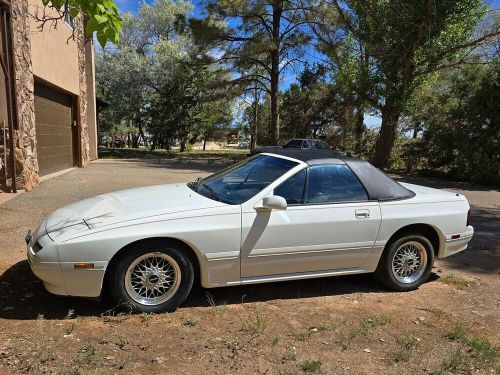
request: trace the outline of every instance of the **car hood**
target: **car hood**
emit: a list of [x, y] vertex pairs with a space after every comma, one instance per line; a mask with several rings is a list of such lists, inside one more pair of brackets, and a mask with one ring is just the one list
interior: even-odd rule
[[46, 231], [53, 240], [64, 232], [65, 236], [85, 230], [93, 229], [117, 223], [149, 217], [212, 208], [226, 205], [205, 197], [195, 192], [183, 183], [143, 187], [114, 192], [82, 200], [59, 209], [52, 213], [46, 220]]

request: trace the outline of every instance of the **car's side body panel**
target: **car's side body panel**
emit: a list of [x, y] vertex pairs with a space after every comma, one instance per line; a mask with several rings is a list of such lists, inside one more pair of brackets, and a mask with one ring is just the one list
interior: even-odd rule
[[[202, 285], [209, 287], [228, 285], [232, 283], [240, 283], [240, 271], [239, 250], [241, 234], [240, 206], [227, 206], [208, 209], [201, 213], [190, 212], [189, 215], [166, 215], [149, 219], [143, 219], [131, 222], [114, 225], [103, 230], [94, 230], [90, 233], [66, 241], [58, 245], [61, 263], [69, 295], [99, 296], [102, 277], [98, 285], [89, 281], [96, 278], [95, 270], [73, 270], [73, 264], [81, 262], [103, 264], [103, 271], [107, 264], [120, 249], [134, 242], [151, 238], [171, 238], [180, 240], [192, 248], [196, 255], [200, 264]], [[83, 281], [88, 278], [87, 282]]]
[[[254, 209], [242, 211], [241, 278], [266, 276], [277, 274], [283, 274], [341, 269], [359, 268], [364, 264], [372, 249], [379, 229], [381, 216], [378, 202], [358, 202], [348, 203], [292, 206], [284, 211], [259, 212]], [[355, 212], [362, 211], [369, 212], [369, 216], [357, 217]]]
[[403, 185], [416, 193], [415, 197], [409, 199], [381, 202], [382, 221], [379, 234], [376, 243], [377, 246], [384, 246], [387, 242], [399, 229], [412, 224], [424, 224], [429, 225], [434, 228], [438, 235], [440, 245], [437, 253], [438, 257], [442, 257], [447, 256], [445, 252], [447, 241], [456, 235], [465, 236], [471, 236], [470, 230], [467, 226], [467, 214], [470, 206], [464, 196], [444, 191], [408, 184]]

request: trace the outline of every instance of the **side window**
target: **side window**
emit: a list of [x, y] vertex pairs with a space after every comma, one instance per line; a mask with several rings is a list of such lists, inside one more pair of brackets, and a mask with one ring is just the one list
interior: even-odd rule
[[280, 196], [286, 199], [288, 204], [301, 204], [303, 199], [304, 186], [305, 186], [306, 171], [302, 170], [287, 180], [279, 186], [274, 190], [274, 195]]
[[347, 165], [333, 165], [320, 165], [309, 167], [309, 175], [305, 203], [315, 204], [358, 201], [364, 201], [369, 199], [364, 188], [356, 177]]

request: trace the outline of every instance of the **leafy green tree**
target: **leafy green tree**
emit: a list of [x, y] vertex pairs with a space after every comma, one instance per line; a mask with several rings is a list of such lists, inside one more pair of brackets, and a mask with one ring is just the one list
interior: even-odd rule
[[356, 40], [369, 57], [370, 82], [373, 89], [369, 98], [372, 106], [380, 111], [382, 118], [381, 128], [377, 140], [373, 162], [380, 167], [386, 167], [394, 144], [398, 122], [411, 95], [423, 80], [430, 74], [462, 59], [468, 48], [483, 42], [500, 33], [498, 29], [493, 29], [479, 36], [475, 35], [477, 24], [483, 17], [487, 8], [481, 0], [427, 1], [392, 0], [325, 0], [324, 6], [335, 10], [327, 22], [341, 25], [343, 34]]
[[[441, 173], [455, 178], [464, 179], [486, 184], [500, 184], [500, 105], [500, 57], [489, 64], [469, 64], [459, 70], [453, 70], [434, 75], [430, 81], [416, 92], [412, 100], [409, 115], [415, 125], [415, 154], [419, 156], [419, 168]], [[430, 90], [430, 86], [439, 87], [439, 90]]]
[[[280, 136], [280, 93], [279, 86], [283, 73], [300, 59], [303, 53], [303, 47], [310, 39], [304, 29], [306, 22], [303, 16], [304, 9], [301, 1], [279, 0], [266, 1], [258, 0], [207, 0], [206, 5], [210, 18], [218, 21], [208, 35], [222, 42], [223, 54], [220, 61], [231, 62], [239, 76], [237, 80], [246, 87], [258, 85], [262, 89], [266, 90], [270, 98], [271, 118], [270, 136], [273, 144], [279, 144]], [[221, 21], [226, 21], [228, 26], [221, 28]]]
[[330, 127], [335, 124], [340, 112], [339, 99], [336, 95], [336, 90], [333, 84], [327, 82], [326, 71], [325, 66], [319, 65], [312, 68], [307, 66], [301, 74], [297, 83], [291, 85], [289, 89], [284, 92], [283, 97], [282, 113], [283, 123], [283, 132], [287, 138], [300, 137], [316, 137], [324, 133], [326, 127]]
[[227, 98], [230, 93], [225, 84], [230, 78], [226, 69], [213, 62], [213, 58], [204, 50], [205, 46], [195, 40], [189, 26], [188, 18], [192, 9], [191, 3], [168, 0], [157, 0], [150, 4], [142, 4], [137, 17], [130, 14], [124, 15], [124, 27], [122, 40], [116, 47], [105, 50], [97, 59], [97, 81], [99, 91], [110, 104], [109, 108], [102, 113], [112, 126], [123, 123], [137, 127], [140, 136], [146, 129], [152, 138], [152, 148], [169, 148], [175, 140], [181, 141], [181, 151], [185, 151], [188, 141], [192, 143], [201, 136], [209, 133], [209, 126], [219, 126], [231, 111], [227, 110], [226, 105], [217, 106], [212, 103], [225, 101], [229, 106], [231, 100]]
[[87, 35], [92, 35], [95, 31], [98, 42], [104, 47], [108, 41], [114, 43], [118, 43], [120, 34], [122, 30], [122, 23], [117, 6], [112, 0], [42, 0], [43, 6], [50, 6], [58, 12], [59, 16], [55, 18], [51, 16], [44, 16], [42, 22], [53, 21], [64, 18], [66, 10], [74, 19], [81, 13], [87, 20], [85, 30]]
[[344, 135], [342, 145], [344, 149], [353, 152], [358, 155], [362, 154], [365, 144], [364, 134], [366, 129], [364, 122], [365, 113], [372, 109], [368, 100], [371, 91], [373, 98], [373, 82], [370, 82], [369, 57], [366, 51], [358, 41], [342, 32], [340, 23], [330, 21], [335, 20], [336, 10], [332, 7], [319, 7], [308, 13], [311, 23], [311, 28], [317, 40], [316, 48], [327, 57], [326, 67], [330, 69], [331, 78], [340, 94], [343, 103], [344, 113], [341, 125]]
[[139, 142], [144, 139], [146, 127], [150, 124], [149, 100], [153, 91], [148, 84], [148, 78], [151, 74], [151, 58], [145, 51], [141, 28], [138, 18], [129, 13], [123, 16], [123, 23], [124, 29], [120, 42], [114, 48], [106, 48], [96, 54], [96, 83], [97, 95], [109, 104], [108, 108], [100, 114], [100, 132], [112, 134], [114, 128], [127, 129], [133, 140], [133, 147], [137, 147]]

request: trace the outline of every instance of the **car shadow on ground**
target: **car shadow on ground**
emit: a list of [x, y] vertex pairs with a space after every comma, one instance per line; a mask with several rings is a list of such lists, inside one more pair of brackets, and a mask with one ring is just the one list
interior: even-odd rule
[[[47, 292], [40, 281], [32, 274], [27, 261], [22, 261], [13, 265], [0, 276], [0, 319], [27, 320], [33, 320], [43, 316], [44, 319], [53, 319], [57, 320], [80, 316], [98, 316], [115, 315], [121, 312], [128, 312], [126, 308], [119, 309], [111, 302], [111, 298], [105, 296], [101, 301], [91, 299], [55, 296]], [[346, 295], [356, 293], [391, 293], [376, 282], [370, 274], [364, 275], [342, 276], [314, 279], [209, 289], [204, 289], [196, 282], [183, 307], [210, 307], [214, 305], [226, 305], [289, 299], [302, 299], [316, 297]], [[429, 282], [436, 281], [440, 277], [432, 273]]]

